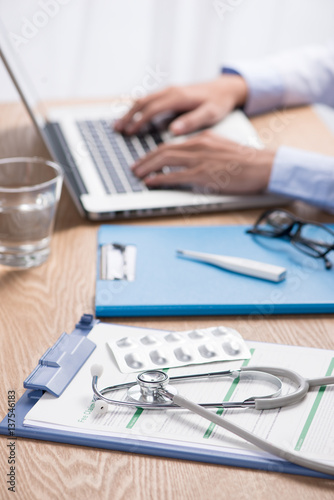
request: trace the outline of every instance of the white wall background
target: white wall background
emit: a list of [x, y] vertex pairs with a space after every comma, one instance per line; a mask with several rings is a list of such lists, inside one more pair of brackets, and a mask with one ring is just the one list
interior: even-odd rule
[[[273, 52], [312, 43], [325, 43], [333, 38], [334, 4], [333, 0], [0, 0], [0, 17], [5, 32], [12, 40], [30, 78], [39, 95], [49, 98], [92, 97], [131, 93], [135, 95], [171, 83], [184, 83], [214, 77], [225, 60], [257, 58]], [[17, 99], [17, 95], [4, 67], [0, 63], [0, 101]]]

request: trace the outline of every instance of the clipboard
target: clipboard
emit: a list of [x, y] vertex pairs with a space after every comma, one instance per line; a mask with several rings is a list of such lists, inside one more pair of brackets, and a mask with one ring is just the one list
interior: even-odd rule
[[[322, 259], [315, 259], [299, 251], [288, 241], [250, 235], [245, 232], [250, 226], [202, 226], [196, 227], [109, 225], [102, 225], [98, 233], [95, 308], [96, 317], [205, 315], [257, 315], [334, 313], [334, 301], [333, 270], [326, 270]], [[286, 280], [276, 283], [224, 270], [215, 266], [180, 257], [175, 253], [179, 249], [246, 258], [287, 268]], [[103, 249], [113, 244], [136, 249], [135, 263], [132, 263], [131, 279], [107, 279], [103, 270]]]
[[[84, 446], [164, 457], [181, 459], [223, 465], [233, 466], [316, 477], [333, 479], [333, 477], [284, 461], [279, 458], [237, 454], [232, 452], [221, 452], [220, 450], [204, 449], [199, 446], [187, 446], [182, 443], [174, 445], [164, 441], [157, 443], [142, 439], [95, 435], [66, 430], [50, 429], [44, 426], [36, 427], [28, 427], [24, 425], [24, 419], [27, 414], [43, 394], [45, 390], [54, 394], [61, 394], [65, 387], [70, 384], [76, 372], [90, 358], [87, 349], [78, 356], [75, 370], [67, 371], [68, 366], [73, 361], [70, 350], [75, 351], [74, 343], [84, 342], [87, 335], [99, 321], [86, 314], [80, 320], [71, 334], [66, 337], [72, 338], [70, 342], [57, 341], [42, 357], [37, 367], [27, 379], [24, 384], [27, 390], [15, 405], [15, 432], [9, 432], [7, 415], [0, 424], [0, 435], [9, 436], [13, 440], [19, 437]], [[58, 377], [58, 383], [54, 383], [54, 370], [56, 363], [65, 357], [68, 361], [59, 363], [58, 370], [68, 375], [68, 379], [62, 375]], [[90, 344], [89, 348], [92, 354], [95, 346]], [[52, 358], [52, 363], [46, 364], [48, 358]], [[39, 387], [37, 380], [42, 380]], [[49, 379], [46, 378], [49, 369]]]

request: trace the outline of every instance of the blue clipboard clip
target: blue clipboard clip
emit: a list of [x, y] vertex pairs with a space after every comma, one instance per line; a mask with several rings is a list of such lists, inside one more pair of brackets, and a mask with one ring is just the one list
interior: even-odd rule
[[46, 351], [39, 361], [38, 365], [26, 379], [23, 384], [26, 389], [30, 389], [33, 391], [28, 396], [32, 398], [40, 397], [42, 391], [46, 391], [55, 396], [59, 397], [89, 357], [96, 347], [94, 343], [86, 337], [90, 330], [100, 321], [94, 320], [93, 315], [88, 314], [84, 314], [71, 334], [63, 333], [53, 346]]

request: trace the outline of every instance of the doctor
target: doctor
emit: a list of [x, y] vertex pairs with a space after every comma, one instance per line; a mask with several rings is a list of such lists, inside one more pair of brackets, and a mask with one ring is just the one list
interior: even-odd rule
[[[223, 74], [211, 82], [181, 87], [171, 87], [138, 100], [125, 116], [114, 125], [117, 131], [129, 134], [136, 133], [157, 114], [168, 111], [183, 113], [171, 123], [170, 129], [174, 135], [180, 135], [213, 125], [235, 108], [242, 106], [249, 116], [279, 108], [314, 103], [323, 103], [334, 107], [334, 45], [307, 47], [272, 57], [253, 63], [241, 63], [223, 69]], [[256, 193], [266, 190], [270, 192], [287, 195], [310, 203], [334, 213], [334, 158], [284, 146], [274, 150], [259, 150], [234, 143], [207, 131], [196, 135], [179, 144], [163, 144], [133, 165], [133, 172], [150, 187], [171, 185], [194, 184], [224, 193]], [[164, 165], [183, 165], [183, 169], [166, 174], [160, 173]]]

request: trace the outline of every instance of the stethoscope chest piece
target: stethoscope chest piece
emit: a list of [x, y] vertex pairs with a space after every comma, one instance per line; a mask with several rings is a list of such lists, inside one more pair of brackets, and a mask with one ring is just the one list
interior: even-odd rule
[[173, 395], [177, 394], [177, 390], [173, 386], [169, 385], [169, 378], [167, 374], [160, 370], [151, 370], [140, 373], [137, 377], [137, 384], [132, 386], [127, 393], [127, 399], [140, 403], [158, 403], [163, 405], [165, 402], [169, 407], [171, 404], [171, 400], [161, 394], [160, 390], [164, 389]]

